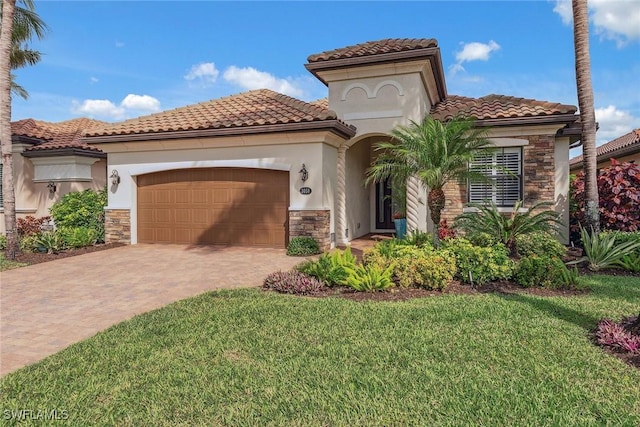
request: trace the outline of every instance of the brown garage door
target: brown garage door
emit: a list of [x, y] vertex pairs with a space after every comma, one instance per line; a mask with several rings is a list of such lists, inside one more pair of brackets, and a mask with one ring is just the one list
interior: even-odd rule
[[216, 244], [273, 247], [284, 247], [287, 241], [289, 181], [288, 172], [259, 169], [237, 168], [210, 168], [206, 169], [186, 169], [161, 172], [138, 176], [138, 242], [145, 243]]

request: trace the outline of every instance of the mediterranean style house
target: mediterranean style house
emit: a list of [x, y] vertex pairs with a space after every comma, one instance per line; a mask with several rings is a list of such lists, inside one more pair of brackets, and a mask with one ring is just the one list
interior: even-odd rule
[[[247, 92], [113, 124], [89, 128], [79, 142], [107, 156], [108, 205], [106, 211], [106, 240], [132, 243], [221, 244], [284, 247], [292, 236], [314, 236], [325, 249], [369, 233], [393, 230], [388, 183], [365, 184], [365, 173], [375, 156], [374, 143], [388, 139], [393, 127], [421, 121], [427, 114], [444, 121], [460, 114], [475, 118], [477, 126], [488, 127], [495, 150], [480, 158], [495, 185], [471, 185], [453, 182], [446, 190], [447, 202], [442, 218], [451, 219], [462, 212], [467, 202], [491, 199], [506, 212], [510, 212], [516, 200], [523, 199], [526, 207], [537, 201], [550, 201], [568, 225], [569, 145], [578, 141], [580, 130], [575, 106], [499, 95], [472, 98], [450, 95], [447, 91], [440, 52], [435, 39], [386, 39], [309, 55], [306, 68], [328, 87], [328, 98], [309, 103], [265, 89]], [[432, 230], [426, 204], [426, 189], [410, 179], [407, 190], [407, 221], [409, 230]]]
[[[16, 199], [16, 216], [21, 217], [29, 215], [39, 217], [49, 215], [49, 208], [65, 194], [72, 191], [81, 191], [87, 189], [98, 190], [104, 188], [106, 181], [106, 153], [92, 146], [79, 141], [86, 130], [96, 127], [105, 127], [108, 123], [84, 118], [80, 118], [57, 123], [52, 123], [30, 119], [11, 122], [14, 177], [14, 184]], [[2, 198], [2, 192], [0, 191], [0, 232], [4, 232], [4, 218]], [[0, 164], [0, 189], [1, 189], [2, 166]]]
[[[614, 158], [621, 163], [626, 162], [634, 162], [640, 165], [640, 129], [634, 129], [634, 130], [602, 145], [596, 148], [597, 168], [600, 169], [610, 166], [610, 159]], [[580, 155], [570, 159], [570, 169], [571, 173], [578, 173], [583, 167], [583, 156]]]

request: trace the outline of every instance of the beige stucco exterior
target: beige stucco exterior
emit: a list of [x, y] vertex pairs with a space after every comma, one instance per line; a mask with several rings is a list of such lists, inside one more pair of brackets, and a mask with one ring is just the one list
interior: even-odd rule
[[[29, 215], [39, 217], [50, 215], [49, 208], [66, 194], [73, 191], [82, 191], [86, 189], [101, 190], [106, 184], [106, 159], [80, 156], [58, 156], [30, 158], [21, 155], [29, 144], [13, 143], [13, 152], [14, 183], [16, 202], [16, 217], [21, 218]], [[0, 207], [0, 234], [5, 232], [4, 209]], [[49, 182], [53, 182], [56, 191], [50, 191]], [[46, 163], [44, 170], [36, 165]]]

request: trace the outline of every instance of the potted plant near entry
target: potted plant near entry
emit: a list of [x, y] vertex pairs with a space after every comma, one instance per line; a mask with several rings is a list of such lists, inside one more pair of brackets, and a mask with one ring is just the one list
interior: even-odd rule
[[402, 179], [394, 179], [392, 182], [392, 197], [393, 217], [396, 233], [396, 238], [401, 239], [405, 238], [407, 233], [406, 206], [406, 181]]

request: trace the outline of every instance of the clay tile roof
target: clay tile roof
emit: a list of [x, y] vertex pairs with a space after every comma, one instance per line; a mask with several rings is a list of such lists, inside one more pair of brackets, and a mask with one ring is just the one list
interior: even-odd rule
[[136, 118], [97, 129], [91, 129], [84, 134], [88, 137], [97, 136], [124, 135], [181, 131], [245, 127], [331, 120], [337, 120], [336, 114], [321, 103], [309, 103], [266, 89], [259, 89], [179, 108]]
[[311, 104], [324, 109], [328, 109], [328, 98], [325, 97], [311, 102]]
[[78, 118], [56, 123], [29, 119], [25, 119], [17, 121], [11, 123], [11, 127], [12, 135], [21, 136], [42, 140], [43, 142], [28, 148], [24, 151], [32, 151], [55, 150], [67, 148], [73, 148], [90, 151], [101, 152], [98, 148], [89, 145], [79, 141], [84, 132], [90, 129], [104, 126], [109, 123], [86, 118]]
[[575, 114], [577, 110], [575, 106], [523, 98], [493, 94], [478, 98], [472, 98], [454, 95], [450, 95], [444, 100], [432, 107], [431, 112], [432, 117], [441, 120], [448, 120], [458, 115], [463, 115], [480, 120], [508, 118], [516, 118], [565, 114]]
[[423, 39], [385, 39], [377, 41], [371, 41], [342, 48], [327, 51], [311, 55], [307, 58], [309, 63], [367, 56], [429, 48], [438, 47], [437, 40], [433, 39]]
[[[635, 129], [630, 132], [604, 144], [596, 148], [596, 156], [598, 160], [605, 159], [616, 156], [618, 152], [631, 150], [635, 151], [635, 147], [640, 153], [640, 129]], [[579, 155], [579, 156], [572, 158], [569, 162], [571, 166], [581, 164], [583, 160], [583, 155]]]

